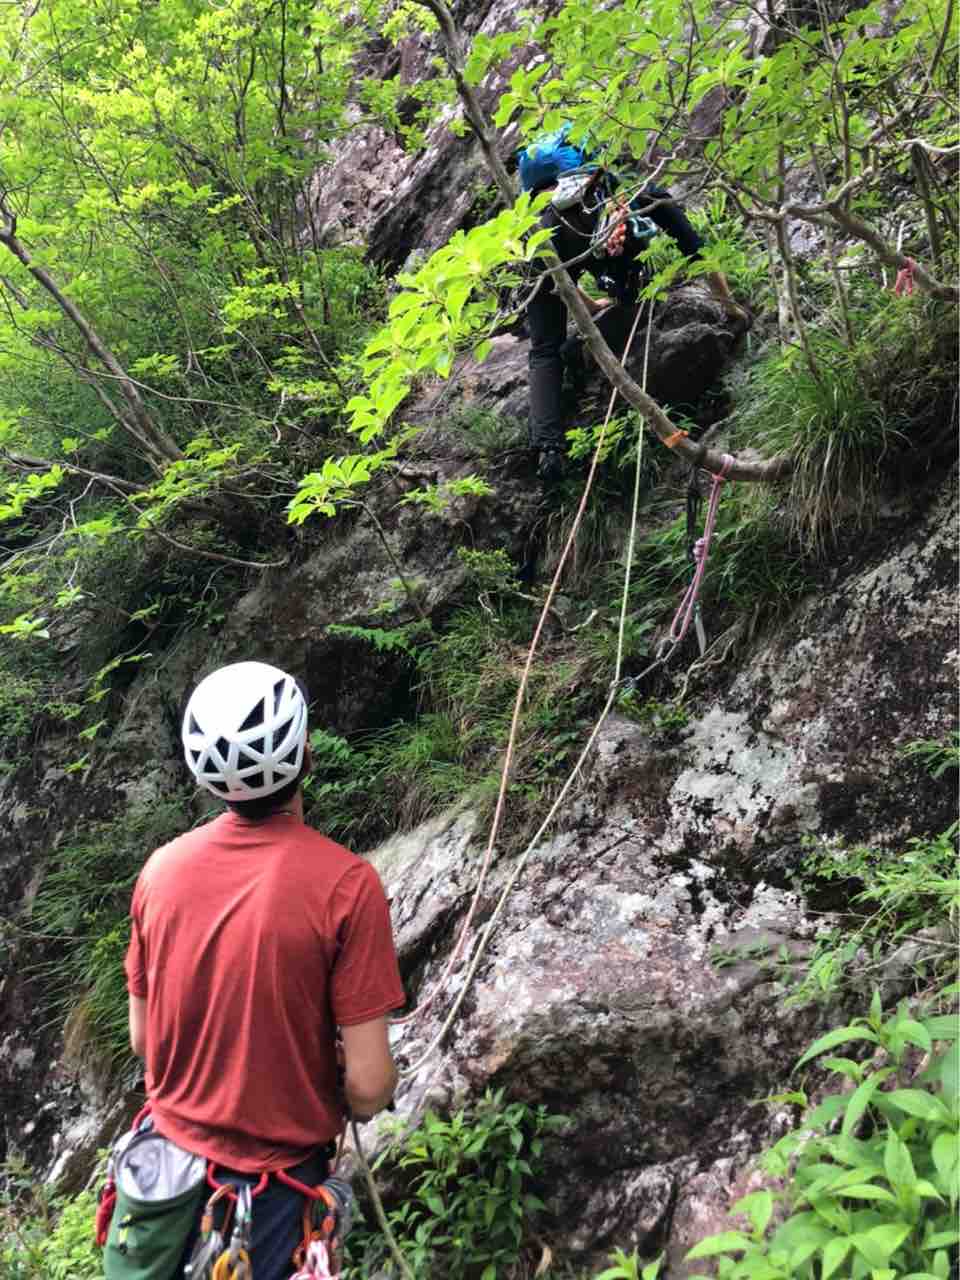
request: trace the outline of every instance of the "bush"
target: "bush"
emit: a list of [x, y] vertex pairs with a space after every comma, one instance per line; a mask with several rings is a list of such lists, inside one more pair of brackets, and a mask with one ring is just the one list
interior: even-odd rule
[[[390, 1226], [416, 1277], [443, 1276], [451, 1280], [496, 1280], [518, 1261], [533, 1218], [545, 1207], [528, 1188], [540, 1170], [543, 1134], [564, 1126], [566, 1120], [519, 1102], [505, 1104], [502, 1090], [488, 1093], [473, 1111], [458, 1110], [447, 1121], [428, 1111], [420, 1127], [407, 1137], [391, 1159], [395, 1169], [412, 1173], [409, 1191], [400, 1206], [387, 1215]], [[348, 1242], [352, 1258], [371, 1270], [388, 1259], [382, 1239], [359, 1228]]]
[[855, 341], [850, 345], [834, 332], [827, 316], [821, 326], [809, 329], [810, 347], [816, 361], [816, 374], [796, 348], [774, 353], [759, 361], [739, 401], [737, 419], [737, 443], [742, 446], [761, 444], [767, 453], [790, 452], [796, 460], [785, 508], [791, 530], [804, 549], [820, 555], [834, 543], [840, 531], [869, 526], [883, 485], [900, 480], [907, 464], [914, 466], [939, 445], [942, 432], [955, 435], [955, 408], [952, 401], [956, 378], [952, 315], [936, 302], [894, 300], [871, 281], [854, 314]]
[[4, 1169], [9, 1190], [0, 1207], [0, 1274], [4, 1280], [97, 1280], [102, 1274], [102, 1254], [94, 1242], [94, 1223], [97, 1202], [92, 1192], [84, 1191], [69, 1199], [48, 1198], [43, 1187], [36, 1184], [28, 1170], [19, 1161], [8, 1161]]
[[184, 829], [184, 808], [179, 802], [169, 800], [150, 809], [132, 810], [111, 821], [89, 826], [82, 840], [64, 846], [57, 851], [56, 864], [45, 873], [31, 908], [31, 930], [58, 939], [56, 959], [38, 962], [33, 971], [43, 979], [43, 997], [51, 1011], [65, 1018], [72, 1013], [71, 1031], [97, 1054], [117, 1064], [129, 1058], [127, 999], [123, 962], [129, 935], [128, 913], [133, 887], [144, 861], [153, 850]]
[[[956, 1227], [960, 1165], [958, 1024], [955, 1014], [914, 1017], [904, 1005], [885, 1020], [877, 994], [867, 1015], [818, 1039], [799, 1060], [799, 1067], [819, 1057], [838, 1082], [838, 1089], [807, 1114], [800, 1125], [779, 1141], [763, 1160], [773, 1178], [792, 1177], [783, 1192], [760, 1189], [734, 1204], [730, 1213], [747, 1219], [750, 1225], [705, 1238], [689, 1252], [686, 1259], [716, 1258], [717, 1276], [733, 1280], [828, 1280], [832, 1276], [860, 1280], [947, 1280], [960, 1237]], [[874, 1057], [866, 1062], [826, 1055], [842, 1045], [864, 1042]], [[789, 1210], [781, 1226], [771, 1227], [778, 1200]], [[929, 1060], [925, 1070], [916, 1074], [917, 1050]]]

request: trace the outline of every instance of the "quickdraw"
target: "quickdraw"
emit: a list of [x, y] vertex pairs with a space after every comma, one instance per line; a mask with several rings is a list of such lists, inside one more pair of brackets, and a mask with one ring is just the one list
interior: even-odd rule
[[250, 1259], [252, 1220], [252, 1191], [249, 1185], [243, 1184], [236, 1189], [236, 1212], [229, 1247], [213, 1265], [212, 1280], [252, 1280], [252, 1269]]
[[352, 1190], [347, 1180], [334, 1176], [328, 1177], [323, 1184], [310, 1188], [285, 1175], [278, 1175], [282, 1181], [302, 1191], [308, 1197], [303, 1216], [303, 1240], [293, 1256], [293, 1261], [298, 1270], [291, 1280], [325, 1280], [341, 1275], [343, 1244], [350, 1229], [352, 1217]]
[[[200, 1235], [195, 1245], [190, 1258], [184, 1269], [185, 1280], [213, 1280], [215, 1266], [224, 1253], [226, 1233], [228, 1229], [233, 1203], [236, 1198], [228, 1186], [220, 1185], [207, 1201], [201, 1221]], [[218, 1230], [215, 1225], [215, 1210], [217, 1203], [222, 1200], [226, 1201], [224, 1222], [222, 1230]]]

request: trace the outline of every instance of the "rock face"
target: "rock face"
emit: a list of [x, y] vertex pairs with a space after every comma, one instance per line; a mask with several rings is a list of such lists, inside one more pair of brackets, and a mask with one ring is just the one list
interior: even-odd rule
[[[736, 349], [739, 337], [717, 303], [696, 285], [679, 288], [649, 316], [642, 314], [626, 362], [627, 371], [661, 403], [692, 406], [716, 381]], [[502, 335], [492, 339], [491, 350], [482, 364], [468, 355], [458, 359], [449, 379], [428, 385], [405, 414], [413, 422], [433, 422], [477, 410], [494, 412], [501, 418], [525, 424], [528, 410], [527, 371], [529, 343], [525, 337]], [[571, 402], [566, 428], [576, 425], [589, 405], [591, 418], [602, 416], [603, 408], [595, 414], [597, 399], [605, 406], [610, 387], [589, 357], [584, 400]], [[646, 342], [649, 318], [650, 342]]]
[[[895, 547], [878, 535], [870, 554], [823, 595], [804, 603], [784, 627], [717, 683], [677, 742], [668, 747], [631, 720], [608, 719], [582, 787], [536, 850], [505, 907], [444, 1046], [405, 1080], [397, 1098], [403, 1111], [504, 1086], [509, 1096], [549, 1104], [572, 1119], [545, 1178], [562, 1245], [587, 1252], [613, 1244], [650, 1251], [670, 1237], [671, 1276], [685, 1274], [679, 1262], [686, 1247], [713, 1228], [744, 1161], [785, 1124], [753, 1101], [782, 1087], [798, 1054], [821, 1029], [818, 1013], [784, 1010], [786, 964], [806, 954], [817, 927], [791, 883], [805, 833], [890, 846], [922, 831], [942, 829], [952, 819], [953, 788], [934, 786], [895, 754], [898, 746], [920, 737], [944, 737], [952, 724], [956, 499], [951, 483]], [[388, 889], [405, 970], [415, 975], [418, 999], [431, 992], [476, 880], [485, 833], [467, 809], [385, 844], [372, 855]], [[397, 1034], [397, 1050], [407, 1067], [417, 1067], [467, 974], [460, 963], [440, 1000]], [[513, 864], [498, 862], [482, 894], [479, 920], [487, 920]], [[736, 961], [723, 968], [710, 962], [714, 946]]]
[[[449, 130], [460, 108], [452, 106], [441, 112], [427, 131], [425, 145], [415, 156], [405, 152], [398, 138], [380, 126], [359, 127], [350, 133], [333, 164], [317, 177], [311, 197], [311, 222], [324, 242], [350, 241], [364, 244], [374, 260], [392, 268], [400, 268], [412, 251], [431, 251], [446, 243], [454, 231], [472, 219], [490, 200], [489, 181], [480, 150], [470, 134], [456, 139]], [[515, 0], [465, 0], [450, 6], [465, 37], [502, 32], [515, 27], [521, 11], [529, 10], [546, 17], [558, 10], [560, 0], [539, 0], [531, 5]], [[371, 72], [387, 77], [398, 75], [402, 85], [430, 77], [432, 61], [441, 55], [438, 41], [420, 36], [406, 38], [399, 52], [371, 58]], [[525, 52], [520, 51], [496, 77], [490, 76], [478, 90], [484, 110], [493, 106]], [[508, 160], [516, 140], [513, 131], [506, 132], [503, 142], [504, 160]]]
[[[754, 1102], [782, 1086], [825, 1014], [784, 1009], [786, 974], [807, 955], [818, 926], [794, 883], [807, 834], [897, 847], [910, 836], [943, 829], [955, 815], [950, 776], [936, 784], [896, 750], [913, 739], [945, 737], [955, 713], [956, 486], [954, 476], [883, 514], [870, 539], [835, 566], [831, 583], [693, 689], [686, 726], [662, 732], [619, 716], [609, 718], [577, 789], [527, 862], [469, 982], [462, 960], [427, 1011], [394, 1034], [405, 1076], [397, 1101], [407, 1117], [497, 1088], [572, 1118], [568, 1134], [549, 1146], [545, 1186], [555, 1243], [590, 1257], [610, 1248], [668, 1249], [671, 1277], [683, 1276], [682, 1255], [743, 1189], [750, 1157], [791, 1120]], [[49, 775], [47, 811], [10, 776], [0, 780], [0, 852], [11, 902], [29, 898], [38, 879], [35, 851], [52, 849], [72, 825], [169, 795], [180, 785], [179, 702], [207, 670], [254, 652], [307, 677], [319, 722], [341, 733], [382, 726], [412, 706], [411, 673], [394, 654], [378, 652], [335, 628], [406, 624], [421, 614], [441, 622], [464, 590], [459, 544], [504, 549], [519, 563], [543, 512], [543, 496], [522, 464], [495, 469], [462, 420], [475, 410], [493, 413], [520, 442], [526, 414], [526, 341], [502, 335], [484, 364], [462, 359], [449, 380], [425, 385], [404, 414], [425, 427], [409, 455], [356, 516], [307, 524], [293, 568], [266, 576], [232, 607], [219, 634], [193, 633], [164, 657], [162, 684], [150, 671], [135, 681], [98, 770], [86, 783]], [[314, 215], [326, 238], [366, 238], [377, 260], [397, 266], [415, 248], [433, 248], [473, 214], [483, 170], [473, 144], [449, 137], [441, 120], [422, 155], [410, 158], [383, 129], [357, 130], [315, 189]], [[127, 1104], [66, 1057], [53, 1032], [36, 1033], [12, 943], [0, 986], [0, 1080], [8, 1141], [79, 1182]], [[452, 811], [385, 843], [371, 855], [386, 884], [408, 989], [416, 1003], [435, 992], [476, 886], [486, 828], [468, 800]], [[736, 339], [709, 298], [694, 288], [678, 290], [653, 319], [650, 390], [672, 404], [696, 399], [733, 355]], [[400, 501], [410, 489], [477, 472], [490, 475], [494, 498], [462, 498], [433, 520]], [[482, 892], [468, 956], [496, 908], [517, 857], [500, 850]], [[502, 30], [519, 0], [460, 5], [469, 30]], [[438, 1051], [417, 1065], [441, 1030], [453, 997], [465, 989], [464, 1003]], [[432, 51], [411, 41], [397, 69], [409, 75]]]

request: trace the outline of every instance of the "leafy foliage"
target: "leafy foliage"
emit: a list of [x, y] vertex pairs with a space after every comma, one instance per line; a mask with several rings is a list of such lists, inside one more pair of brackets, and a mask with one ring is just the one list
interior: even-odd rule
[[22, 1161], [14, 1157], [2, 1167], [6, 1192], [0, 1203], [0, 1268], [5, 1280], [95, 1280], [102, 1275], [102, 1252], [94, 1245], [95, 1196], [88, 1190], [66, 1199], [50, 1194]]
[[954, 935], [960, 922], [960, 879], [957, 874], [957, 823], [935, 837], [912, 837], [901, 850], [880, 850], [869, 847], [819, 843], [811, 839], [803, 879], [810, 893], [830, 884], [843, 887], [852, 909], [845, 927], [827, 930], [820, 936], [804, 977], [788, 997], [793, 1004], [829, 997], [906, 940], [917, 943], [914, 965], [917, 981], [924, 986], [948, 968], [956, 943], [927, 933], [949, 924]]
[[[493, 1280], [518, 1259], [533, 1222], [545, 1205], [529, 1188], [541, 1168], [544, 1135], [565, 1126], [565, 1119], [519, 1102], [506, 1103], [502, 1090], [488, 1093], [472, 1110], [460, 1109], [445, 1120], [428, 1110], [420, 1127], [387, 1154], [386, 1159], [409, 1180], [409, 1189], [401, 1204], [389, 1214], [389, 1222], [416, 1276], [442, 1274], [454, 1280]], [[350, 1254], [368, 1266], [376, 1265], [383, 1242], [357, 1232], [350, 1242]]]
[[96, 1056], [123, 1063], [129, 1056], [126, 992], [123, 961], [129, 935], [128, 912], [133, 885], [148, 854], [183, 830], [183, 807], [173, 799], [146, 809], [132, 809], [112, 821], [88, 826], [83, 838], [58, 849], [56, 862], [45, 874], [29, 911], [29, 929], [55, 943], [56, 957], [37, 960], [31, 969], [42, 984], [47, 1008], [63, 1017], [73, 1008], [73, 1030]]
[[[798, 1067], [819, 1059], [839, 1081], [850, 1081], [853, 1089], [833, 1092], [804, 1117], [803, 1124], [781, 1139], [764, 1160], [770, 1174], [791, 1178], [783, 1194], [768, 1189], [751, 1193], [734, 1205], [730, 1213], [747, 1218], [749, 1229], [730, 1229], [699, 1242], [686, 1259], [716, 1258], [717, 1276], [739, 1280], [827, 1280], [830, 1276], [946, 1279], [960, 1235], [956, 1228], [960, 1165], [958, 1028], [955, 1016], [928, 1013], [917, 1018], [904, 1006], [885, 1018], [877, 994], [868, 1015], [823, 1035], [801, 1057]], [[839, 1046], [866, 1043], [880, 1054], [867, 1062], [831, 1055]], [[776, 1226], [773, 1213], [778, 1200], [784, 1201], [788, 1216]], [[928, 1064], [917, 1074], [918, 1049]]]

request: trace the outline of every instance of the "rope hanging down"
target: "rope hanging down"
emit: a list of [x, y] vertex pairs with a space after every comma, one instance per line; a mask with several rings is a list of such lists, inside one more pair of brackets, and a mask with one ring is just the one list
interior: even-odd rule
[[[567, 562], [572, 552], [599, 464], [618, 392], [613, 388], [583, 491], [530, 645], [517, 693], [506, 749], [496, 807], [477, 883], [467, 915], [452, 953], [434, 990], [428, 998], [400, 1022], [415, 1020], [435, 1002], [463, 951], [471, 924], [480, 901], [502, 821], [520, 718], [534, 658]], [[638, 436], [634, 499], [627, 553], [624, 587], [621, 603], [615, 671], [610, 695], [583, 751], [544, 821], [520, 857], [473, 952], [466, 977], [442, 1027], [416, 1063], [401, 1072], [401, 1079], [408, 1079], [417, 1074], [431, 1057], [453, 1023], [465, 997], [493, 927], [518, 875], [549, 825], [578, 775], [617, 696], [620, 680], [633, 556], [639, 513], [639, 494], [643, 431], [641, 426]], [[644, 386], [646, 382], [652, 327], [652, 304], [647, 302], [648, 314], [643, 373]], [[644, 308], [643, 303], [638, 309], [622, 358], [628, 358]]]
[[[442, 1025], [418, 1060], [399, 1074], [402, 1081], [414, 1077], [428, 1063], [454, 1023], [513, 888], [576, 781], [624, 685], [621, 676], [634, 553], [638, 527], [644, 432], [642, 424], [638, 434], [630, 528], [626, 551], [614, 671], [604, 705], [579, 756], [541, 824], [517, 860], [474, 947], [460, 989]], [[423, 1014], [437, 999], [466, 943], [469, 927], [477, 908], [489, 868], [502, 814], [521, 710], [534, 655], [580, 525], [595, 476], [618, 391], [613, 388], [584, 489], [533, 637], [518, 690], [502, 773], [498, 801], [476, 889], [466, 919], [440, 980], [431, 995], [398, 1023], [407, 1023]], [[404, 1280], [415, 1280], [390, 1227], [355, 1121], [351, 1126], [354, 1144], [380, 1228]], [[712, 517], [703, 540], [708, 551], [722, 476], [715, 482], [711, 497]], [[652, 306], [649, 310], [641, 386], [646, 386], [652, 324]], [[627, 360], [643, 310], [640, 306], [622, 358]], [[665, 662], [677, 647], [678, 639], [647, 671]], [[707, 556], [702, 555], [700, 580]]]

